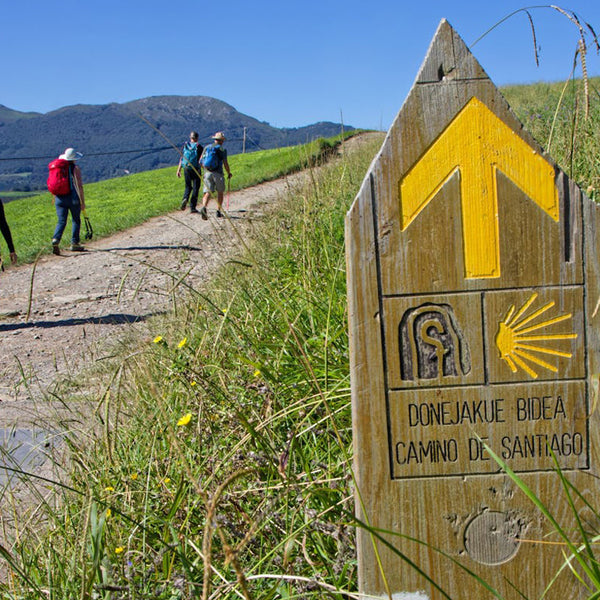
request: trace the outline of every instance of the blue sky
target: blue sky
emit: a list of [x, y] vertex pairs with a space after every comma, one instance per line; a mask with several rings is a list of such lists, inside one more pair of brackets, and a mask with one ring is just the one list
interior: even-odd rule
[[[424, 0], [419, 2], [400, 0], [359, 1], [355, 0], [225, 0], [218, 2], [191, 0], [169, 3], [164, 0], [77, 0], [60, 4], [39, 0], [0, 0], [2, 18], [0, 103], [16, 110], [46, 112], [66, 105], [123, 102], [147, 96], [168, 94], [213, 96], [234, 106], [237, 110], [278, 127], [296, 127], [319, 121], [340, 121], [363, 128], [388, 128], [411, 86], [441, 18], [446, 17], [468, 45], [511, 12], [529, 5], [514, 0]], [[471, 49], [496, 85], [564, 80], [569, 76], [578, 37], [577, 28], [565, 17], [552, 8], [530, 8], [540, 50], [540, 66], [536, 67], [530, 23], [524, 11], [516, 14], [489, 33]], [[600, 33], [600, 2], [596, 0], [570, 0], [559, 7], [573, 11]], [[589, 37], [588, 68], [590, 75], [600, 75], [600, 60]]]

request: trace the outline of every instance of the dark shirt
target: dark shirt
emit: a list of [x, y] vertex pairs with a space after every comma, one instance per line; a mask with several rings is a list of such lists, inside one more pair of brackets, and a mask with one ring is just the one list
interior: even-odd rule
[[0, 230], [7, 244], [10, 253], [14, 253], [15, 251], [11, 234], [8, 224], [6, 220], [2, 201], [0, 198]]

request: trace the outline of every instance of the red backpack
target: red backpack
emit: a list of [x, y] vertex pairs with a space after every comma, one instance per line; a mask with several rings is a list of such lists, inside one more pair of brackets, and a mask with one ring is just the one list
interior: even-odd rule
[[47, 188], [50, 193], [56, 196], [61, 196], [69, 194], [71, 191], [69, 172], [69, 161], [58, 158], [48, 164], [49, 173], [47, 181]]

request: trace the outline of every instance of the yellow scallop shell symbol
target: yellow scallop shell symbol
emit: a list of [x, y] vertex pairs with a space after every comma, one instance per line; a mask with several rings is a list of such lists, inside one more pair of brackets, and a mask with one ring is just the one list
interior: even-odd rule
[[501, 357], [508, 365], [513, 373], [516, 373], [519, 367], [535, 379], [539, 376], [535, 369], [538, 366], [553, 372], [558, 372], [557, 367], [547, 362], [538, 356], [540, 354], [566, 358], [572, 358], [571, 353], [551, 348], [539, 342], [566, 340], [578, 338], [576, 333], [545, 333], [540, 331], [573, 317], [569, 312], [539, 322], [535, 321], [556, 304], [552, 300], [540, 308], [528, 314], [528, 312], [538, 297], [538, 293], [533, 293], [523, 306], [517, 310], [514, 305], [510, 307], [504, 319], [500, 322], [495, 341]]

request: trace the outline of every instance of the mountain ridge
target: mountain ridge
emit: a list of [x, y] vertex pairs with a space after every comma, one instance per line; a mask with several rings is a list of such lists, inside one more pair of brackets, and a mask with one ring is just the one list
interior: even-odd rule
[[196, 130], [203, 145], [211, 142], [211, 136], [217, 131], [224, 131], [228, 139], [226, 146], [230, 154], [242, 152], [245, 135], [246, 151], [294, 145], [320, 137], [328, 137], [340, 133], [341, 123], [321, 122], [297, 128], [278, 128], [240, 112], [226, 102], [207, 96], [158, 95], [125, 102], [94, 105], [80, 104], [58, 108], [47, 113], [25, 113], [0, 105], [0, 190], [32, 190], [44, 188], [47, 175], [47, 164], [67, 147], [73, 147], [84, 154], [82, 167], [86, 181], [90, 182], [177, 164], [180, 155], [171, 144], [179, 148], [187, 140], [190, 130]]

